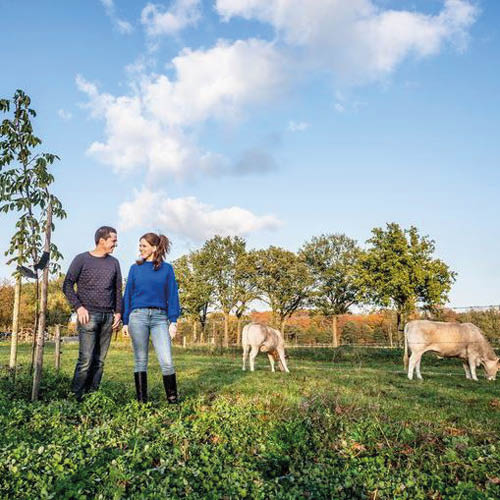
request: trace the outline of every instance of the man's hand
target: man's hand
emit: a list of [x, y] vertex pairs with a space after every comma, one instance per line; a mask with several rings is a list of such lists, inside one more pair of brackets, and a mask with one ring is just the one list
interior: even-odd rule
[[112, 327], [113, 330], [117, 329], [119, 327], [121, 320], [121, 314], [119, 313], [115, 313], [114, 315], [114, 319]]
[[170, 323], [169, 328], [169, 334], [171, 339], [173, 340], [175, 337], [177, 333], [177, 323]]
[[122, 330], [124, 336], [129, 336], [128, 327], [128, 325], [123, 325]]
[[77, 314], [78, 322], [83, 325], [87, 324], [88, 323], [90, 319], [88, 311], [85, 307], [81, 306], [76, 310]]

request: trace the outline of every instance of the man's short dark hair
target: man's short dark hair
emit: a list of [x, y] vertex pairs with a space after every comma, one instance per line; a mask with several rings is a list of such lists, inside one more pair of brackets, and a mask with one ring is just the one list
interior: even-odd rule
[[112, 227], [108, 226], [100, 226], [102, 227], [98, 228], [95, 234], [95, 244], [97, 245], [102, 237], [105, 240], [109, 238], [111, 234], [112, 233], [113, 233], [117, 234], [117, 230]]

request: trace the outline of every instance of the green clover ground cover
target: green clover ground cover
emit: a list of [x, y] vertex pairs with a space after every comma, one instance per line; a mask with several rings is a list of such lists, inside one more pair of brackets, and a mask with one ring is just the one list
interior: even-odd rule
[[[241, 372], [239, 351], [231, 351], [223, 355], [205, 350], [178, 350], [174, 352], [183, 403], [177, 407], [166, 405], [158, 366], [151, 352], [150, 403], [142, 407], [134, 401], [132, 352], [127, 344], [113, 343], [110, 351], [101, 390], [78, 405], [69, 395], [69, 385], [77, 354], [77, 344], [64, 346], [62, 372], [58, 375], [49, 369], [53, 362], [53, 347], [47, 346], [42, 401], [29, 404], [30, 381], [22, 368], [14, 385], [7, 378], [8, 345], [3, 342], [0, 346], [0, 462], [0, 498], [8, 498], [274, 498], [464, 498], [500, 498], [500, 403], [498, 382], [489, 383], [483, 378], [478, 384], [464, 378], [460, 362], [423, 357], [424, 382], [409, 382], [403, 374], [400, 351], [357, 349], [289, 350], [290, 374], [270, 374], [266, 357], [259, 355], [256, 373]], [[29, 354], [29, 346], [22, 346], [20, 362], [26, 364]]]

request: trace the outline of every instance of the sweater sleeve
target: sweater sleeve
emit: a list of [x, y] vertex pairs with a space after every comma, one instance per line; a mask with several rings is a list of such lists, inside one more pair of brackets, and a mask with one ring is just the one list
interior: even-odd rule
[[180, 308], [178, 292], [178, 288], [173, 268], [169, 266], [167, 277], [167, 312], [169, 321], [173, 323], [177, 321], [177, 320], [180, 315]]
[[115, 280], [116, 278], [115, 287], [115, 291], [116, 295], [115, 302], [115, 313], [122, 313], [122, 278], [120, 266], [120, 265], [117, 259], [116, 264], [116, 273]]
[[125, 291], [123, 298], [122, 307], [122, 319], [123, 325], [128, 325], [131, 308], [131, 301], [134, 283], [134, 266], [131, 266], [128, 276]]
[[76, 311], [82, 304], [75, 291], [74, 287], [80, 275], [83, 265], [82, 259], [77, 255], [73, 260], [67, 272], [63, 285], [63, 292], [71, 306]]

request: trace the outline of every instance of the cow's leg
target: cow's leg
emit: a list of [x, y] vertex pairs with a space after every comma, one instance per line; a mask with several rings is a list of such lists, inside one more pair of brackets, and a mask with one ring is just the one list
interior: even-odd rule
[[414, 350], [411, 354], [409, 361], [408, 372], [408, 376], [409, 380], [413, 379], [414, 370], [417, 362], [417, 359], [420, 360], [421, 355], [420, 353], [420, 357]]
[[285, 353], [283, 349], [278, 349], [277, 351], [279, 356], [279, 360], [281, 364], [281, 365], [285, 372], [289, 373], [289, 370], [288, 370], [285, 358]]
[[243, 345], [243, 361], [242, 370], [245, 371], [246, 369], [246, 359], [247, 359], [250, 346], [248, 344], [244, 344], [246, 345]]
[[252, 372], [255, 371], [255, 359], [259, 351], [259, 347], [254, 345], [254, 346], [251, 347], [250, 356], [250, 369]]
[[471, 374], [472, 379], [476, 381], [478, 381], [478, 380], [476, 372], [476, 360], [473, 356], [469, 356], [468, 359], [469, 367]]
[[463, 366], [465, 373], [466, 379], [470, 379], [472, 378], [468, 363], [467, 362], [463, 362]]
[[424, 353], [423, 352], [418, 355], [417, 356], [416, 363], [415, 365], [417, 378], [420, 380], [423, 380], [420, 369], [421, 361], [422, 357]]
[[271, 365], [271, 371], [274, 372], [275, 372], [275, 364], [273, 355], [270, 353], [267, 354]]

